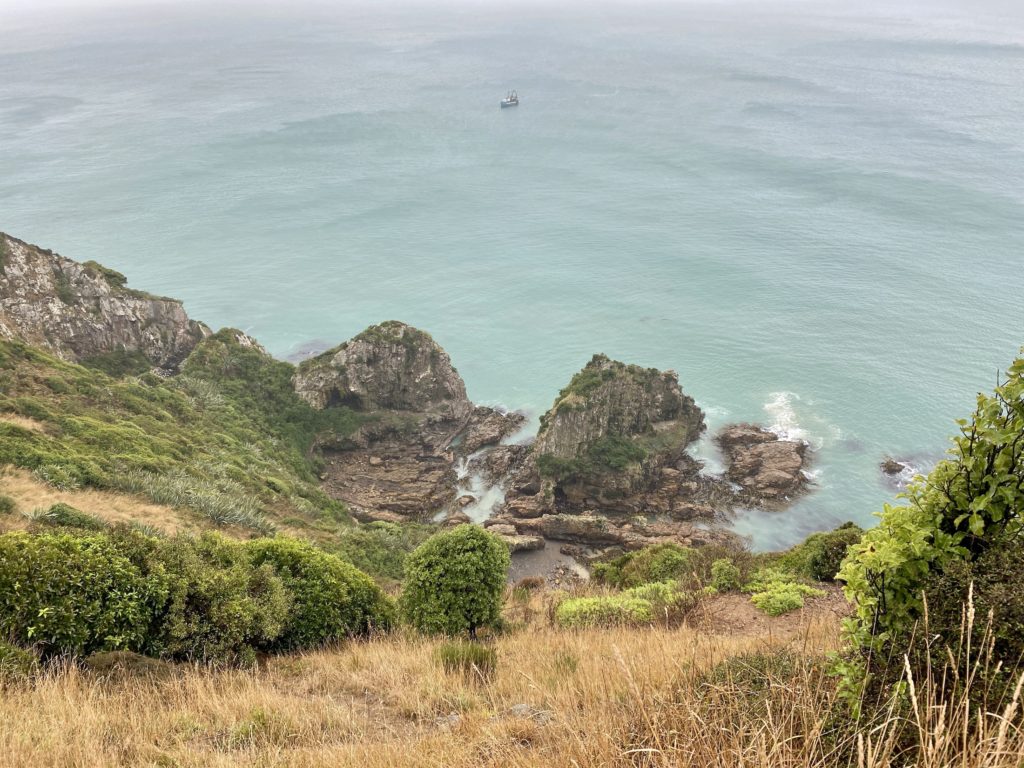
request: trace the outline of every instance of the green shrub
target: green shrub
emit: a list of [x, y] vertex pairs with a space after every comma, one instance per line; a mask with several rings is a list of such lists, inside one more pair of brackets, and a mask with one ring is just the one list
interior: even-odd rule
[[151, 572], [167, 574], [168, 598], [146, 648], [149, 653], [170, 658], [215, 663], [252, 663], [258, 649], [272, 646], [283, 633], [292, 608], [292, 597], [271, 564], [256, 566], [246, 544], [208, 532], [196, 540], [182, 537], [153, 542], [153, 548], [147, 559]]
[[725, 592], [738, 590], [742, 584], [740, 584], [741, 574], [739, 568], [730, 560], [726, 558], [720, 558], [713, 562], [711, 568], [711, 575], [710, 586], [718, 592]]
[[293, 596], [283, 632], [273, 641], [273, 647], [286, 649], [309, 648], [352, 635], [364, 634], [374, 628], [387, 629], [394, 621], [394, 610], [390, 600], [368, 576], [342, 560], [302, 541], [281, 538], [254, 540], [247, 545], [256, 568], [270, 564]]
[[629, 588], [652, 582], [662, 582], [672, 580], [686, 580], [693, 576], [700, 566], [701, 556], [696, 550], [671, 543], [665, 543], [630, 552], [608, 561], [596, 563], [591, 567], [591, 576], [595, 581], [620, 588]]
[[653, 623], [654, 619], [654, 610], [650, 601], [642, 598], [618, 595], [618, 596], [571, 598], [561, 602], [555, 612], [556, 621], [561, 627], [572, 628], [619, 626], [633, 626]]
[[137, 649], [144, 644], [151, 620], [150, 606], [166, 594], [167, 585], [159, 578], [147, 577], [105, 537], [96, 535], [38, 534], [12, 533], [0, 536], [0, 634], [18, 644], [35, 646], [45, 655], [64, 653], [78, 655], [107, 650]]
[[16, 503], [13, 497], [5, 494], [0, 494], [0, 514], [5, 515], [13, 514], [16, 511], [17, 507]]
[[435, 652], [435, 657], [447, 673], [467, 673], [483, 677], [491, 676], [497, 665], [497, 653], [495, 649], [477, 642], [468, 641], [444, 642], [438, 646]]
[[139, 375], [148, 371], [153, 367], [153, 363], [140, 351], [128, 351], [124, 349], [120, 349], [96, 355], [81, 361], [83, 366], [97, 370], [115, 378], [119, 378], [130, 375]]
[[[878, 526], [866, 532], [844, 563], [838, 577], [846, 583], [846, 593], [855, 606], [855, 616], [847, 627], [854, 644], [899, 658], [916, 622], [924, 617], [922, 594], [944, 574], [950, 574], [948, 600], [966, 601], [961, 563], [970, 563], [971, 578], [986, 581], [985, 565], [1000, 570], [1001, 557], [986, 560], [986, 552], [1019, 540], [1024, 512], [1024, 491], [1021, 444], [1024, 433], [1024, 356], [1010, 365], [1005, 382], [997, 387], [993, 395], [979, 394], [972, 420], [959, 420], [961, 434], [954, 438], [950, 458], [937, 465], [927, 477], [912, 484], [904, 495], [905, 506], [885, 506]], [[960, 630], [959, 621], [942, 626], [930, 625], [928, 630], [955, 648]], [[1014, 631], [1012, 625], [995, 627], [996, 635]], [[1015, 665], [1020, 659], [1011, 657], [992, 661]]]
[[420, 631], [454, 635], [467, 631], [473, 637], [479, 628], [495, 626], [499, 623], [502, 599], [510, 558], [508, 547], [499, 538], [477, 526], [463, 525], [434, 536], [418, 547], [406, 561], [406, 576], [400, 602], [402, 614], [409, 623]]
[[39, 659], [33, 652], [2, 641], [0, 641], [0, 684], [31, 678], [39, 669]]
[[747, 591], [752, 592], [751, 601], [755, 606], [771, 616], [777, 616], [804, 606], [804, 596], [821, 596], [825, 592], [795, 581], [791, 575], [778, 569], [766, 568], [757, 572], [751, 582], [743, 588]]
[[44, 510], [38, 510], [29, 516], [32, 522], [43, 525], [59, 527], [74, 528], [87, 531], [102, 531], [108, 527], [104, 521], [94, 516], [79, 510], [65, 503], [57, 503]]
[[833, 582], [850, 547], [860, 541], [864, 530], [850, 521], [832, 531], [812, 534], [799, 544], [789, 550], [778, 559], [779, 566], [801, 577], [824, 582]]

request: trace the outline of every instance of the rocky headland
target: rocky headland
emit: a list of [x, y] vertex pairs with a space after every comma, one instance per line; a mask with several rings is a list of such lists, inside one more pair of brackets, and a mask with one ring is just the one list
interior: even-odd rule
[[[598, 354], [570, 380], [541, 419], [536, 439], [510, 443], [525, 423], [525, 415], [474, 404], [448, 354], [428, 333], [395, 320], [373, 325], [346, 342], [301, 362], [292, 372], [294, 393], [316, 410], [341, 409], [358, 419], [358, 429], [318, 434], [313, 449], [323, 455], [322, 488], [329, 496], [344, 502], [358, 520], [463, 522], [473, 518], [505, 538], [514, 551], [539, 549], [552, 540], [578, 556], [608, 548], [636, 548], [666, 540], [696, 546], [732, 537], [723, 521], [738, 506], [783, 507], [806, 489], [807, 447], [752, 424], [729, 425], [714, 438], [727, 464], [723, 475], [708, 474], [688, 450], [706, 430], [704, 413], [681, 387], [676, 373], [626, 364]], [[187, 317], [180, 302], [127, 288], [124, 276], [94, 262], [79, 263], [0, 233], [0, 336], [48, 349], [67, 360], [90, 364], [114, 360], [115, 375], [149, 369], [171, 376], [211, 329]], [[265, 353], [254, 340], [238, 332], [235, 341]], [[492, 508], [479, 508], [481, 495], [495, 498]]]

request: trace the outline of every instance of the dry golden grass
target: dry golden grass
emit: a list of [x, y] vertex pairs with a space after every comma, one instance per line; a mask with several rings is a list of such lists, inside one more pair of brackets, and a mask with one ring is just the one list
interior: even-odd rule
[[30, 431], [41, 432], [45, 432], [45, 426], [43, 423], [31, 418], [17, 414], [11, 413], [2, 413], [0, 416], [0, 421], [14, 425]]
[[[0, 468], [0, 492], [13, 498], [19, 512], [30, 512], [36, 509], [48, 507], [56, 503], [65, 503], [110, 523], [124, 523], [135, 522], [148, 525], [168, 533], [183, 531], [198, 530], [202, 527], [187, 512], [163, 505], [159, 505], [131, 495], [93, 489], [62, 491], [39, 481], [28, 471], [7, 466]], [[0, 532], [27, 527], [28, 520], [19, 514], [0, 516]]]
[[[835, 700], [834, 685], [821, 676], [818, 661], [838, 644], [838, 624], [832, 612], [807, 611], [799, 628], [770, 641], [758, 636], [721, 636], [690, 628], [616, 629], [567, 632], [548, 626], [539, 595], [526, 625], [493, 640], [499, 667], [487, 680], [467, 673], [447, 674], [435, 660], [436, 641], [401, 633], [332, 650], [271, 659], [263, 669], [247, 671], [178, 667], [163, 679], [103, 678], [71, 666], [51, 671], [32, 684], [9, 687], [0, 698], [0, 766], [212, 766], [357, 766], [364, 768], [387, 766], [549, 766], [553, 768], [592, 766], [814, 766], [855, 765], [872, 768], [892, 765], [891, 724], [862, 729], [859, 759], [857, 736], [845, 736], [840, 752], [826, 725]], [[964, 731], [963, 745], [941, 745], [916, 763], [929, 768], [1020, 766], [1024, 760], [1024, 742], [1016, 725], [1007, 725], [1000, 735], [997, 723], [983, 734]], [[803, 662], [759, 699], [740, 695], [725, 682], [700, 679], [714, 665], [737, 654], [791, 647]], [[958, 733], [955, 718], [938, 728], [934, 712], [922, 727]]]

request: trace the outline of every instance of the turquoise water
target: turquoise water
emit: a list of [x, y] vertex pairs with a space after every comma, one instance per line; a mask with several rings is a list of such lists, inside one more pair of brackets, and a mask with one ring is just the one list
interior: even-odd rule
[[[806, 532], [850, 519], [864, 523], [893, 493], [876, 468], [885, 453], [927, 462], [1024, 341], [1024, 17], [1016, 3], [907, 5], [720, 3], [580, 6], [556, 13], [531, 5], [291, 7], [287, 11], [167, 8], [0, 15], [0, 228], [78, 259], [96, 259], [129, 274], [132, 285], [183, 298], [193, 317], [246, 330], [283, 358], [314, 339], [335, 343], [382, 319], [397, 318], [429, 330], [450, 352], [476, 401], [542, 412], [568, 378], [596, 352], [675, 371], [715, 426], [739, 419], [763, 420], [814, 444], [816, 491], [786, 513], [742, 515], [736, 525], [761, 547], [785, 545]], [[511, 86], [520, 90], [521, 107], [499, 111], [497, 102]]]

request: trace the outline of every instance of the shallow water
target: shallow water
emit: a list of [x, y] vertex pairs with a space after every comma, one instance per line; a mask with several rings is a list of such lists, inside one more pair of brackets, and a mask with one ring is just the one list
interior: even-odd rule
[[[192, 316], [246, 330], [283, 358], [315, 338], [334, 344], [376, 321], [395, 317], [429, 330], [452, 355], [475, 401], [543, 412], [569, 377], [596, 352], [648, 366], [675, 369], [714, 427], [739, 419], [761, 421], [813, 444], [816, 491], [786, 513], [742, 515], [736, 525], [761, 547], [786, 545], [809, 531], [852, 519], [864, 524], [893, 492], [876, 467], [883, 455], [935, 457], [979, 389], [988, 389], [1024, 341], [1024, 14], [1016, 4], [684, 3], [635, 6], [585, 5], [552, 13], [533, 6], [361, 7], [292, 6], [284, 13], [204, 7], [0, 17], [0, 228], [80, 260], [96, 259], [129, 274], [132, 285], [183, 298]], [[520, 90], [521, 107], [499, 111], [497, 102], [510, 86]]]

